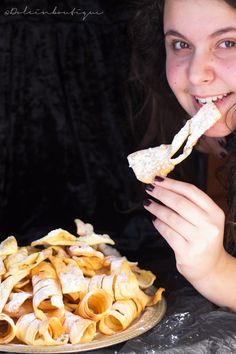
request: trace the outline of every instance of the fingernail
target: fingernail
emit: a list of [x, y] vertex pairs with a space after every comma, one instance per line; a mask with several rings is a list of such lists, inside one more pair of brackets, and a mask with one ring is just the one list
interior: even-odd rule
[[151, 184], [147, 184], [145, 188], [146, 190], [152, 192], [155, 187]]
[[151, 204], [151, 200], [149, 199], [145, 199], [143, 202], [144, 207], [145, 206], [149, 206]]
[[223, 152], [221, 152], [220, 155], [222, 159], [226, 158], [227, 154]]
[[155, 179], [155, 181], [160, 182], [164, 181], [164, 178], [159, 176], [156, 176]]
[[154, 221], [158, 218], [154, 215], [151, 215], [151, 220]]

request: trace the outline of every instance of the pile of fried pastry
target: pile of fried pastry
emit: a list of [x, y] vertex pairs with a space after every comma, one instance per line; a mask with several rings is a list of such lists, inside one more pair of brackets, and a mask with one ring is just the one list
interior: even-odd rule
[[144, 311], [147, 306], [152, 306], [161, 300], [164, 289], [160, 288], [152, 295], [145, 293], [146, 289], [150, 288], [156, 277], [152, 272], [140, 269], [136, 263], [130, 262], [113, 247], [114, 241], [106, 234], [99, 235], [95, 233], [92, 225], [76, 219], [77, 236], [73, 235], [66, 230], [58, 229], [52, 231], [44, 237], [33, 242], [30, 246], [19, 247], [14, 236], [7, 237], [0, 245], [0, 344], [17, 343], [32, 345], [60, 345], [69, 343], [74, 344], [89, 342], [96, 338], [96, 334], [110, 335], [126, 329]]

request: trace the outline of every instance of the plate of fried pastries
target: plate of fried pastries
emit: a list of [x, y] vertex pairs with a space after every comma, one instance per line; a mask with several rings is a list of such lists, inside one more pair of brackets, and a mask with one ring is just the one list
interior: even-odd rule
[[97, 349], [113, 345], [135, 337], [147, 331], [160, 322], [166, 312], [166, 302], [163, 296], [163, 288], [156, 288], [152, 285], [157, 277], [151, 272], [139, 268], [137, 262], [131, 262], [114, 248], [114, 241], [106, 234], [96, 234], [92, 225], [76, 219], [77, 232], [76, 236], [63, 229], [57, 229], [50, 232], [45, 236], [33, 242], [29, 246], [19, 247], [14, 236], [10, 236], [0, 243], [0, 352], [43, 353], [70, 353]]

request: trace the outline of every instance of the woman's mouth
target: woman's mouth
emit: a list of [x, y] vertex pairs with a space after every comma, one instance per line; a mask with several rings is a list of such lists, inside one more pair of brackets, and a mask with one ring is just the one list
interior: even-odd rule
[[222, 94], [213, 96], [203, 97], [194, 96], [195, 100], [198, 104], [203, 105], [209, 102], [214, 102], [215, 104], [219, 104], [223, 102], [225, 98], [232, 94], [232, 92]]

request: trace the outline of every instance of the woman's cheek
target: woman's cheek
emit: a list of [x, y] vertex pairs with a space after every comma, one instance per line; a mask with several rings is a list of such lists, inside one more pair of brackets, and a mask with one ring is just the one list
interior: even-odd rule
[[166, 65], [166, 74], [169, 85], [174, 93], [176, 93], [176, 90], [178, 90], [178, 82], [181, 82], [179, 78], [180, 78], [180, 66], [176, 63], [175, 63], [171, 60], [167, 60]]

